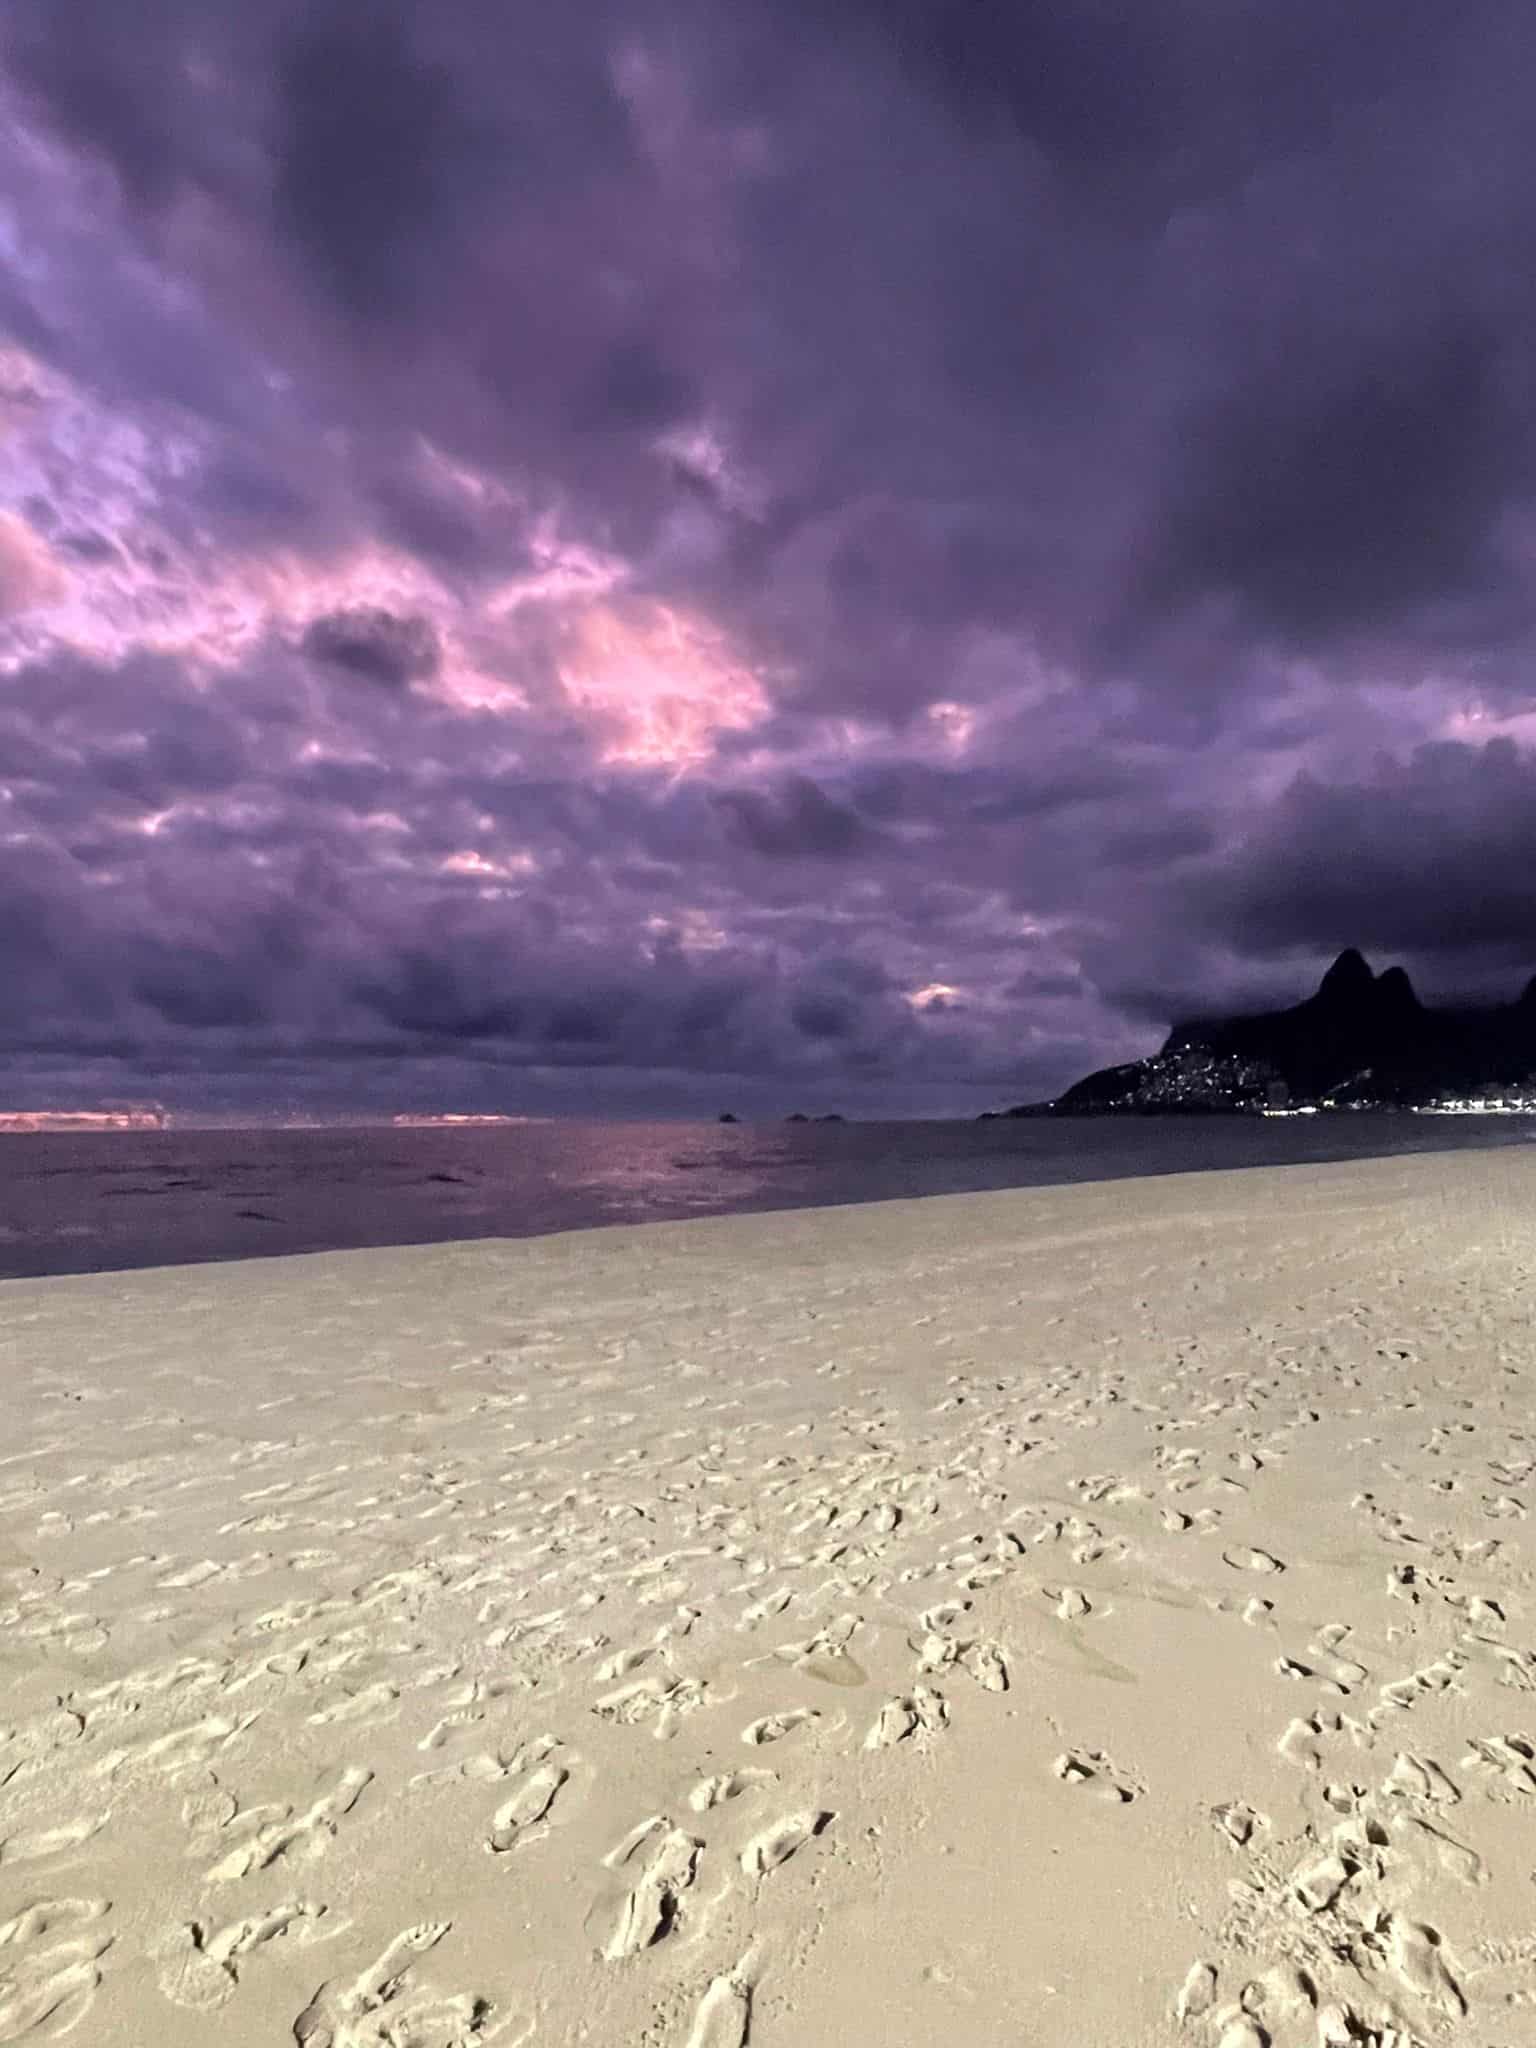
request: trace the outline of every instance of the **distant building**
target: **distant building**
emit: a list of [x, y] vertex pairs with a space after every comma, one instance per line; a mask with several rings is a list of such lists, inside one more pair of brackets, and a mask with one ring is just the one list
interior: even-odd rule
[[390, 1120], [395, 1127], [413, 1127], [450, 1128], [521, 1125], [541, 1120], [525, 1116], [495, 1113], [399, 1113]]
[[109, 1109], [76, 1111], [47, 1109], [24, 1111], [0, 1111], [0, 1133], [135, 1131], [163, 1130], [168, 1127], [169, 1119], [164, 1109], [157, 1105], [137, 1105]]

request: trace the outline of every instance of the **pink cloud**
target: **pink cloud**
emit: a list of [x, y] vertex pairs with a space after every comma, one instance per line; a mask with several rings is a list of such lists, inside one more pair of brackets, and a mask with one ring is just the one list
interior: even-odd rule
[[41, 536], [23, 518], [9, 511], [0, 511], [0, 617], [12, 617], [46, 608], [62, 601], [68, 592], [69, 578]]
[[557, 673], [569, 701], [600, 732], [604, 762], [686, 769], [708, 759], [720, 732], [748, 730], [767, 717], [771, 704], [761, 684], [724, 635], [700, 617], [664, 603], [639, 606], [594, 605], [568, 624], [557, 657]]

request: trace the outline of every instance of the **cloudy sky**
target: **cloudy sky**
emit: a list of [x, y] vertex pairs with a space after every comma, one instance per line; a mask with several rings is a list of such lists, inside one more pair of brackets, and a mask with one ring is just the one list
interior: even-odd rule
[[152, 1096], [180, 1109], [966, 1112], [1052, 1091], [1092, 1066], [1152, 1049], [1172, 1015], [1294, 996], [1345, 943], [1408, 965], [1428, 995], [1514, 990], [1536, 964], [1536, 126], [1536, 12], [1523, 0], [938, 0], [350, 0], [9, 0], [0, 103], [0, 1091], [17, 1104]]

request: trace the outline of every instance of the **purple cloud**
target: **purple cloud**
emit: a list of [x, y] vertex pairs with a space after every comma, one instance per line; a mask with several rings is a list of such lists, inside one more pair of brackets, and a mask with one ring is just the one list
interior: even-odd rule
[[1171, 1014], [1291, 994], [1343, 943], [1403, 957], [1433, 995], [1498, 985], [1529, 970], [1533, 474], [1531, 19], [1517, 4], [1169, 7], [1153, 27], [1101, 6], [848, 0], [836, 6], [579, 1], [529, 27], [516, 7], [321, 6], [16, 1], [1, 92], [8, 259], [0, 285], [0, 879], [9, 990], [0, 1043], [23, 1090], [159, 1094], [174, 1104], [692, 1108], [836, 1098], [851, 1110], [967, 1110], [1060, 1086], [1082, 1068], [1147, 1049]]

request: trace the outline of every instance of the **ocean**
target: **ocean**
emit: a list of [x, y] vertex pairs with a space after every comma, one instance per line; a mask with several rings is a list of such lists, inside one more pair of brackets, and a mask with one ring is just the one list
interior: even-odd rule
[[1536, 1118], [1357, 1115], [1272, 1119], [1098, 1119], [783, 1125], [553, 1122], [460, 1129], [367, 1127], [0, 1135], [0, 1278], [92, 1272], [370, 1246], [531, 1235], [608, 1225], [1125, 1177], [1526, 1143], [1536, 1136]]

